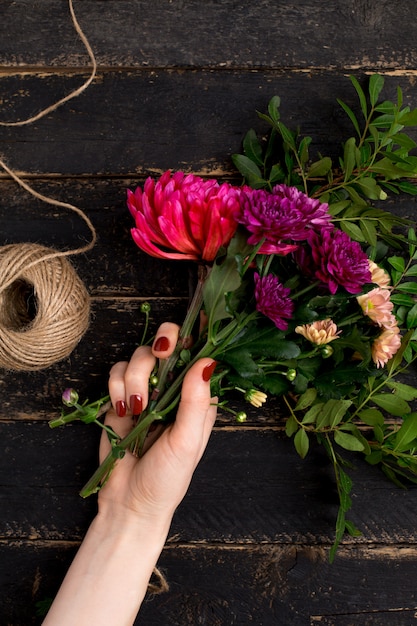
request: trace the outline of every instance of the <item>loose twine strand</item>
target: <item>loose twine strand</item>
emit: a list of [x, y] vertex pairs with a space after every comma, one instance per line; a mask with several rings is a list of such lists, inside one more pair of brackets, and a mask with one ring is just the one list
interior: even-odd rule
[[[26, 270], [40, 262], [44, 262], [59, 256], [67, 256], [79, 254], [86, 252], [94, 247], [97, 239], [97, 233], [91, 221], [85, 213], [81, 209], [74, 205], [51, 198], [40, 193], [35, 190], [11, 169], [7, 165], [4, 160], [0, 157], [0, 165], [7, 174], [11, 177], [24, 189], [36, 198], [46, 203], [54, 206], [68, 209], [74, 212], [82, 218], [89, 228], [91, 235], [91, 240], [88, 244], [74, 249], [63, 251], [52, 250], [46, 253], [43, 257], [34, 259], [26, 266]], [[85, 47], [90, 58], [92, 65], [91, 73], [89, 77], [81, 86], [53, 104], [44, 109], [34, 116], [28, 118], [23, 120], [12, 122], [4, 122], [0, 121], [0, 125], [5, 126], [21, 126], [35, 122], [56, 109], [73, 98], [77, 97], [83, 93], [89, 86], [95, 78], [97, 70], [97, 63], [93, 50], [76, 17], [73, 5], [73, 0], [68, 0], [70, 13], [74, 27]], [[11, 276], [8, 281], [0, 285], [0, 293], [9, 287], [14, 280]]]
[[24, 120], [9, 122], [4, 122], [0, 121], [0, 125], [10, 127], [21, 126], [35, 122], [51, 112], [55, 111], [59, 107], [73, 98], [77, 97], [87, 89], [94, 79], [97, 71], [97, 64], [95, 56], [87, 38], [81, 28], [75, 14], [72, 0], [68, 0], [69, 4], [69, 8], [71, 15], [73, 24], [76, 31], [84, 45], [90, 58], [92, 65], [91, 73], [88, 79], [78, 88], [71, 92], [61, 99], [41, 111], [37, 114]]
[[[15, 371], [32, 371], [42, 369], [68, 356], [75, 347], [88, 328], [90, 311], [90, 298], [83, 283], [66, 257], [86, 252], [95, 246], [97, 234], [91, 221], [81, 208], [44, 195], [36, 191], [0, 158], [0, 165], [7, 174], [32, 196], [48, 204], [70, 210], [82, 218], [90, 230], [91, 240], [85, 245], [69, 250], [56, 250], [32, 243], [12, 244], [0, 247], [0, 367]], [[72, 0], [68, 0], [72, 22], [91, 59], [92, 69], [89, 78], [77, 89], [32, 117], [15, 122], [0, 122], [1, 126], [21, 126], [33, 123], [85, 91], [96, 76], [97, 65], [94, 53], [76, 18]]]

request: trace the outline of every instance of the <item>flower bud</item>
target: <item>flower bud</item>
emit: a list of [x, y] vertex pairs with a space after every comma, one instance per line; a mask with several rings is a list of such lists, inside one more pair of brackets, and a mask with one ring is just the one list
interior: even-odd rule
[[158, 385], [159, 381], [158, 376], [154, 375], [152, 375], [149, 380], [150, 384], [155, 387]]
[[141, 304], [140, 311], [143, 313], [148, 313], [151, 311], [151, 307], [150, 303], [146, 302], [145, 302]]
[[71, 388], [66, 388], [62, 394], [62, 400], [63, 404], [69, 407], [71, 407], [77, 404], [79, 399], [79, 395], [75, 389]]
[[267, 400], [267, 394], [258, 390], [252, 388], [248, 390], [247, 390], [244, 396], [245, 400], [247, 400], [251, 404], [257, 408], [261, 407], [263, 403]]
[[325, 344], [321, 350], [321, 355], [324, 359], [328, 358], [332, 356], [334, 351], [332, 347], [333, 346], [331, 346], [327, 344], [326, 346]]
[[235, 417], [237, 422], [240, 423], [244, 423], [247, 419], [247, 414], [244, 412], [243, 411], [236, 413]]
[[291, 368], [287, 370], [286, 375], [287, 380], [291, 382], [294, 381], [297, 375], [297, 371], [295, 369]]

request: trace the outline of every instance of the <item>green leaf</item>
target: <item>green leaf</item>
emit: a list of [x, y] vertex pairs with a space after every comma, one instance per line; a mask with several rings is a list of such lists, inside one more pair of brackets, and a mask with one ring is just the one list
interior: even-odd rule
[[313, 409], [317, 406], [321, 407], [316, 418], [316, 428], [319, 430], [330, 428], [335, 428], [343, 418], [347, 410], [351, 404], [350, 400], [335, 399], [331, 398], [323, 404], [314, 406]]
[[317, 396], [317, 390], [314, 388], [308, 388], [306, 392], [301, 395], [298, 400], [294, 410], [303, 410], [307, 408], [312, 405], [315, 400]]
[[381, 75], [377, 74], [373, 74], [370, 78], [369, 85], [369, 93], [371, 105], [374, 106], [377, 104], [379, 96], [381, 92], [384, 85], [384, 79]]
[[292, 132], [281, 122], [277, 122], [277, 126], [279, 131], [280, 132], [284, 142], [288, 144], [294, 151], [296, 148], [294, 137]]
[[377, 184], [375, 179], [371, 177], [361, 177], [356, 183], [366, 197], [372, 200], [377, 200], [381, 199], [381, 189]]
[[348, 116], [352, 123], [356, 132], [357, 132], [358, 136], [361, 137], [361, 133], [358, 121], [354, 113], [350, 107], [340, 99], [337, 99], [338, 104], [340, 105]]
[[394, 395], [403, 399], [403, 400], [410, 401], [417, 399], [417, 389], [410, 385], [390, 380], [386, 382], [386, 385], [394, 391]]
[[363, 234], [361, 229], [357, 225], [352, 222], [346, 221], [342, 221], [340, 224], [340, 228], [350, 236], [350, 238], [358, 242], [364, 242], [366, 241]]
[[407, 282], [397, 285], [396, 289], [399, 291], [404, 292], [410, 294], [417, 294], [417, 282]]
[[406, 271], [405, 276], [410, 277], [417, 277], [417, 264], [414, 264]]
[[288, 437], [290, 437], [297, 431], [299, 426], [297, 421], [293, 415], [292, 415], [287, 419], [285, 427], [285, 432]]
[[238, 154], [233, 154], [232, 157], [233, 162], [236, 167], [240, 172], [250, 186], [254, 188], [261, 188], [266, 186], [267, 182], [263, 179], [261, 171], [257, 165], [251, 159], [244, 155]]
[[367, 119], [368, 115], [367, 110], [367, 106], [366, 97], [364, 92], [358, 81], [355, 76], [351, 75], [350, 74], [350, 79], [356, 91], [359, 98], [360, 103], [362, 112], [365, 119]]
[[361, 452], [364, 451], [364, 444], [360, 441], [353, 435], [339, 430], [335, 432], [334, 437], [335, 442], [344, 449], [352, 451], [357, 451]]
[[394, 416], [402, 417], [404, 415], [410, 413], [411, 409], [406, 401], [392, 394], [386, 393], [380, 393], [372, 396], [372, 400], [375, 404], [389, 413]]
[[375, 246], [377, 242], [377, 230], [373, 222], [363, 219], [360, 223], [360, 227], [364, 237], [365, 241], [371, 246]]
[[409, 311], [407, 315], [406, 322], [406, 323], [408, 329], [412, 329], [417, 327], [417, 304], [415, 304]]
[[350, 178], [355, 167], [356, 163], [356, 150], [357, 150], [355, 137], [351, 137], [345, 142], [344, 149], [344, 178], [345, 182]]
[[411, 307], [413, 306], [415, 301], [412, 297], [405, 294], [393, 294], [390, 299], [395, 305], [400, 306]]
[[309, 158], [309, 146], [313, 138], [309, 137], [304, 137], [301, 141], [299, 147], [298, 152], [301, 164], [303, 165], [308, 162]]
[[405, 268], [405, 262], [403, 257], [393, 256], [395, 257], [390, 257], [387, 259], [389, 263], [391, 266], [402, 274], [404, 272]]
[[243, 141], [243, 147], [245, 155], [253, 162], [259, 166], [263, 166], [262, 152], [262, 148], [260, 143], [254, 130], [250, 129], [247, 133]]
[[366, 424], [373, 427], [376, 425], [382, 426], [384, 423], [384, 418], [382, 413], [376, 409], [370, 408], [362, 410], [358, 413], [358, 417]]
[[302, 459], [304, 459], [308, 452], [309, 448], [309, 439], [307, 434], [303, 428], [300, 428], [295, 435], [294, 440], [294, 444], [297, 452]]
[[395, 444], [394, 451], [403, 451], [408, 449], [410, 443], [416, 439], [417, 435], [417, 413], [413, 413], [406, 417], [400, 428], [397, 432], [395, 436]]
[[271, 98], [271, 99], [268, 105], [268, 112], [271, 118], [274, 122], [277, 122], [280, 118], [279, 108], [280, 106], [280, 97], [276, 95]]
[[228, 255], [221, 264], [215, 263], [204, 285], [203, 290], [204, 301], [206, 312], [212, 325], [219, 320], [231, 317], [231, 313], [227, 312], [225, 295], [229, 292], [233, 291], [239, 287], [241, 283], [241, 279], [237, 267], [236, 259]]
[[308, 170], [307, 175], [308, 178], [320, 177], [324, 176], [331, 170], [332, 166], [332, 161], [330, 157], [324, 157], [321, 159], [313, 163]]
[[318, 403], [320, 404], [313, 405], [306, 413], [303, 418], [302, 423], [305, 424], [311, 424], [316, 422], [317, 417], [320, 413], [322, 409], [323, 405], [323, 403]]
[[354, 523], [348, 520], [345, 520], [345, 526], [346, 530], [351, 537], [357, 537], [362, 535], [362, 532], [356, 527]]

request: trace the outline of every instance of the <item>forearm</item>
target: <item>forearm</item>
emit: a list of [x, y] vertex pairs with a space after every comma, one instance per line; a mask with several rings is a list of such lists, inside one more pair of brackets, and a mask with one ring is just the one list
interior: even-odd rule
[[105, 519], [98, 516], [93, 522], [65, 578], [54, 602], [44, 622], [44, 626], [129, 626], [133, 623], [145, 594], [151, 574], [164, 545], [169, 528], [169, 520], [156, 524], [144, 523], [140, 520], [130, 519], [119, 523], [117, 519]]

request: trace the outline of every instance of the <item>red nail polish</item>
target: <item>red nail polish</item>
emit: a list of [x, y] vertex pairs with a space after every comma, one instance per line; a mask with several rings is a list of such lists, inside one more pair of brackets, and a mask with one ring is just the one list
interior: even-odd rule
[[209, 381], [214, 371], [217, 364], [217, 361], [212, 361], [212, 363], [211, 363], [206, 366], [205, 367], [202, 372], [202, 377], [205, 382]]
[[137, 416], [141, 414], [143, 409], [142, 397], [138, 394], [134, 394], [130, 396], [130, 409], [132, 413], [133, 416]]
[[127, 406], [125, 401], [117, 401], [116, 404], [116, 412], [117, 416], [122, 417], [124, 417], [126, 414]]
[[153, 348], [155, 351], [166, 351], [169, 349], [170, 343], [168, 338], [164, 336], [161, 336], [156, 340], [154, 345]]

